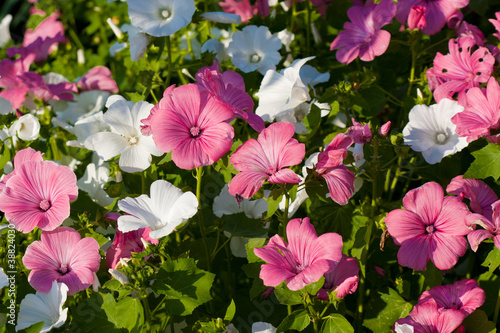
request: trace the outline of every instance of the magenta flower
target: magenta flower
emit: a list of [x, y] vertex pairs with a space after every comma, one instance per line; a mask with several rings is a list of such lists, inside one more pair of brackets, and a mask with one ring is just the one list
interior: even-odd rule
[[217, 62], [213, 66], [201, 68], [196, 75], [197, 83], [201, 91], [207, 91], [215, 98], [224, 104], [233, 111], [235, 117], [239, 117], [247, 121], [249, 125], [257, 131], [260, 132], [265, 128], [265, 124], [261, 117], [253, 113], [254, 103], [251, 97], [245, 91], [245, 84], [241, 75], [233, 71], [226, 71], [220, 74]]
[[480, 214], [489, 219], [492, 217], [493, 210], [492, 205], [498, 198], [494, 191], [485, 183], [483, 181], [474, 179], [463, 179], [462, 174], [453, 178], [448, 186], [447, 185], [446, 191], [451, 194], [457, 195], [460, 197], [464, 197], [470, 200], [470, 207], [473, 212]]
[[16, 60], [4, 59], [0, 62], [0, 88], [5, 88], [0, 92], [0, 96], [10, 101], [14, 109], [17, 109], [24, 103], [27, 93], [30, 89], [20, 77], [27, 72], [36, 55], [32, 54], [25, 58], [20, 58]]
[[291, 170], [282, 168], [299, 164], [303, 159], [305, 155], [305, 145], [292, 138], [295, 132], [295, 128], [293, 124], [288, 122], [280, 122], [272, 124], [260, 133], [257, 140], [253, 139], [248, 140], [231, 155], [230, 161], [239, 172], [229, 183], [229, 192], [233, 195], [237, 194], [247, 199], [253, 196], [260, 188], [266, 180], [270, 183], [291, 183], [296, 184], [300, 182], [301, 178]]
[[343, 160], [347, 155], [347, 148], [349, 148], [353, 142], [352, 138], [341, 133], [335, 136], [331, 143], [327, 146], [325, 150], [318, 155], [318, 162], [316, 165], [316, 173], [319, 178], [323, 178], [326, 181], [332, 200], [341, 205], [345, 205], [353, 195], [354, 191], [354, 183], [355, 177], [353, 172], [349, 170], [342, 164]]
[[143, 239], [153, 244], [158, 244], [158, 239], [151, 239], [149, 236], [151, 229], [147, 228], [143, 228], [128, 232], [122, 232], [116, 228], [116, 234], [111, 246], [106, 250], [106, 260], [108, 268], [115, 269], [117, 264], [121, 258], [132, 258], [132, 252], [139, 253], [145, 250], [144, 244], [141, 239]]
[[410, 14], [412, 7], [417, 6], [425, 8], [425, 18], [426, 25], [422, 30], [423, 34], [432, 35], [438, 33], [454, 15], [458, 8], [462, 8], [468, 5], [469, 0], [401, 0], [397, 2], [397, 7], [396, 18], [402, 25], [406, 22]]
[[496, 38], [500, 39], [500, 12], [496, 12], [495, 15], [496, 19], [489, 19], [490, 23], [492, 23], [495, 28], [497, 32], [492, 34], [494, 35], [492, 36], [498, 37]]
[[399, 319], [396, 323], [400, 325], [407, 324], [412, 326], [414, 330], [413, 333], [451, 333], [461, 324], [464, 318], [463, 314], [459, 311], [439, 311], [435, 301], [429, 301], [417, 304], [408, 316], [402, 319]]
[[461, 95], [465, 95], [466, 90], [474, 87], [478, 87], [480, 83], [487, 82], [492, 73], [495, 60], [487, 48], [480, 47], [472, 53], [472, 48], [475, 44], [474, 39], [468, 37], [466, 38], [453, 39], [449, 41], [449, 54], [443, 55], [438, 52], [434, 60], [434, 67], [427, 70], [426, 75], [429, 81], [429, 87], [434, 95], [434, 99], [438, 102], [444, 98], [453, 99], [454, 94], [458, 92], [460, 100]]
[[485, 46], [484, 41], [485, 43], [485, 37], [481, 30], [476, 26], [468, 23], [466, 21], [462, 21], [459, 26], [455, 28], [456, 33], [459, 38], [463, 38], [468, 37], [473, 38], [477, 46]]
[[476, 140], [481, 137], [490, 135], [490, 130], [495, 130], [500, 128], [500, 86], [495, 78], [491, 77], [485, 90], [475, 87], [469, 89], [465, 96], [465, 108], [463, 112], [458, 113], [450, 119], [456, 126], [456, 132], [462, 137], [467, 137], [468, 142]]
[[337, 292], [336, 297], [339, 298], [343, 298], [349, 294], [353, 294], [357, 289], [359, 277], [359, 266], [355, 258], [349, 257], [345, 255], [342, 255], [342, 259], [337, 263], [335, 264], [335, 268], [330, 272], [325, 274], [325, 282], [322, 288], [318, 291], [317, 298], [323, 300], [329, 300], [328, 291], [333, 290]]
[[226, 0], [223, 2], [219, 2], [219, 4], [225, 13], [232, 13], [240, 16], [243, 23], [248, 23], [249, 19], [250, 19], [256, 14], [258, 10], [256, 6], [252, 6], [249, 0]]
[[107, 67], [101, 66], [96, 66], [89, 70], [77, 83], [81, 92], [85, 91], [96, 90], [106, 91], [110, 93], [117, 93], [118, 89], [117, 85], [115, 81], [112, 77], [112, 73]]
[[341, 249], [342, 247], [342, 240], [341, 236], [335, 233], [327, 233], [318, 237], [315, 230], [314, 226], [309, 222], [309, 218], [300, 219], [299, 218], [288, 221], [286, 232], [289, 243], [284, 242], [282, 238], [278, 235], [274, 235], [266, 246], [262, 248], [255, 248], [254, 251], [257, 256], [268, 263], [261, 266], [260, 276], [265, 286], [276, 287], [285, 280], [289, 290], [300, 290], [309, 284], [318, 281], [324, 274], [333, 270], [342, 257]]
[[485, 229], [473, 230], [468, 234], [468, 240], [471, 247], [474, 252], [476, 252], [480, 243], [486, 239], [493, 238], [495, 246], [500, 250], [500, 201], [497, 201], [491, 205], [493, 211], [491, 217], [486, 217], [485, 215], [477, 214], [470, 214], [466, 219], [466, 225], [472, 228], [478, 225]]
[[467, 249], [467, 243], [464, 236], [470, 232], [465, 223], [465, 219], [469, 212], [466, 205], [458, 197], [444, 197], [444, 191], [438, 183], [428, 182], [420, 187], [409, 191], [403, 199], [403, 205], [405, 209], [397, 209], [392, 211], [387, 215], [385, 220], [389, 234], [393, 237], [395, 243], [402, 246], [398, 252], [398, 261], [400, 265], [409, 267], [415, 270], [424, 270], [429, 258], [439, 270], [446, 270], [452, 268], [457, 262], [459, 256], [463, 256]]
[[4, 176], [2, 180], [0, 180], [0, 192], [2, 191], [6, 184], [9, 179], [16, 174], [16, 167], [21, 165], [22, 164], [27, 161], [43, 161], [43, 154], [33, 149], [28, 147], [28, 148], [22, 150], [16, 153], [15, 157], [14, 158], [14, 169], [11, 173]]
[[207, 92], [200, 91], [196, 84], [188, 84], [174, 89], [171, 87], [166, 90], [162, 99], [152, 112], [149, 118], [150, 127], [156, 147], [165, 152], [173, 151], [172, 159], [179, 168], [186, 169], [191, 169], [212, 164], [218, 160], [231, 148], [234, 131], [231, 125], [226, 122], [234, 116], [232, 111], [225, 105], [218, 101]]
[[37, 154], [33, 154], [20, 164], [16, 162], [14, 173], [6, 182], [0, 196], [0, 210], [4, 212], [7, 220], [15, 226], [17, 230], [26, 233], [37, 227], [43, 230], [53, 230], [63, 222], [70, 215], [70, 202], [78, 196], [77, 180], [75, 175], [67, 166], [60, 166], [50, 161], [40, 161]]
[[484, 290], [480, 288], [475, 280], [471, 279], [464, 279], [449, 285], [439, 286], [434, 287], [422, 293], [418, 300], [419, 303], [423, 303], [431, 299], [435, 301], [439, 310], [448, 310], [450, 309], [457, 310], [463, 313], [464, 318], [473, 312], [485, 302], [485, 294]]
[[99, 268], [100, 263], [99, 246], [96, 240], [90, 237], [81, 238], [78, 232], [71, 228], [67, 227], [61, 227], [51, 231], [43, 231], [41, 235], [41, 240], [31, 243], [28, 247], [23, 258], [23, 262], [27, 269], [31, 270], [28, 279], [31, 286], [38, 291], [43, 292], [48, 292], [51, 288], [53, 280], [68, 285], [69, 290], [68, 295], [74, 294], [92, 285], [94, 281], [94, 274]]
[[64, 27], [62, 23], [57, 20], [58, 16], [55, 12], [38, 25], [34, 30], [28, 29], [25, 33], [22, 46], [18, 47], [11, 47], [6, 51], [10, 58], [19, 53], [23, 57], [31, 53], [36, 54], [35, 62], [44, 61], [47, 57], [55, 48], [58, 43], [66, 42], [64, 35]]
[[412, 6], [409, 13], [407, 21], [408, 23], [408, 27], [411, 31], [416, 29], [420, 30], [424, 29], [427, 25], [425, 18], [425, 15], [426, 7], [420, 6]]
[[341, 48], [336, 52], [336, 57], [338, 61], [345, 64], [349, 64], [357, 57], [364, 61], [372, 61], [375, 57], [383, 54], [386, 50], [390, 41], [390, 33], [380, 29], [385, 25], [391, 23], [396, 13], [396, 6], [392, 0], [383, 0], [379, 3], [366, 6], [353, 6], [347, 12], [349, 19], [353, 22], [348, 22], [344, 23], [344, 28], [335, 39], [330, 46], [330, 50]]
[[367, 143], [371, 141], [372, 137], [372, 135], [369, 124], [364, 125], [356, 121], [352, 117], [353, 126], [349, 127], [346, 133], [346, 136], [350, 137], [353, 141], [354, 143], [361, 144]]

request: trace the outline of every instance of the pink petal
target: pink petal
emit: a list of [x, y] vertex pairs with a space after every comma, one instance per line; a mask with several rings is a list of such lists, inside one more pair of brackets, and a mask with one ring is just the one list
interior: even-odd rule
[[318, 260], [313, 264], [309, 266], [295, 276], [287, 279], [287, 287], [291, 290], [299, 290], [303, 288], [307, 285], [317, 281], [327, 272], [331, 269], [331, 263], [327, 260]]
[[394, 242], [399, 245], [408, 240], [425, 234], [426, 227], [417, 215], [413, 212], [400, 209], [396, 209], [388, 213], [385, 220], [389, 234], [394, 238]]
[[429, 259], [429, 236], [425, 235], [421, 235], [408, 239], [402, 243], [397, 255], [399, 264], [403, 266], [409, 267], [415, 270], [425, 270], [427, 263]]
[[429, 225], [434, 224], [441, 210], [444, 194], [444, 192], [440, 185], [434, 182], [428, 182], [421, 186], [408, 192], [403, 199], [403, 206], [408, 210], [413, 212], [419, 216], [424, 224]]
[[229, 191], [232, 196], [237, 194], [247, 199], [253, 196], [262, 186], [265, 181], [268, 177], [267, 173], [256, 171], [243, 171], [236, 175], [229, 183]]
[[455, 236], [437, 232], [432, 235], [430, 240], [429, 251], [429, 257], [438, 269], [443, 270], [447, 270], [453, 267], [457, 262], [459, 256], [463, 256], [467, 249], [467, 243], [464, 236]]
[[261, 144], [267, 158], [272, 166], [275, 166], [278, 170], [285, 167], [296, 165], [302, 162], [305, 155], [305, 145], [292, 138], [295, 132], [295, 127], [292, 123], [286, 122], [277, 122], [279, 123], [274, 123], [260, 133], [258, 137], [258, 142]]
[[347, 204], [349, 200], [352, 196], [354, 192], [354, 183], [355, 177], [353, 172], [349, 170], [343, 165], [339, 165], [339, 166], [329, 169], [324, 173], [321, 176], [327, 183], [330, 195], [333, 201], [337, 202], [338, 204], [343, 205]]
[[270, 183], [287, 183], [296, 184], [300, 183], [301, 179], [300, 177], [291, 170], [289, 169], [282, 169], [269, 176], [268, 181]]
[[262, 279], [265, 286], [274, 287], [278, 286], [282, 282], [289, 279], [294, 277], [295, 274], [287, 270], [277, 266], [268, 264], [262, 264], [261, 269], [259, 276]]
[[54, 270], [42, 269], [44, 270], [35, 270], [31, 271], [28, 277], [28, 281], [32, 287], [36, 290], [40, 292], [47, 293], [49, 292], [52, 286], [52, 282], [57, 279], [62, 275]]
[[494, 236], [489, 230], [479, 229], [481, 230], [475, 230], [470, 232], [467, 236], [468, 241], [473, 251], [476, 252], [480, 243], [486, 239], [491, 238]]
[[261, 144], [257, 141], [253, 139], [249, 139], [232, 154], [230, 158], [230, 162], [234, 165], [237, 170], [242, 171], [256, 171], [265, 172], [272, 169], [272, 166], [265, 153]]

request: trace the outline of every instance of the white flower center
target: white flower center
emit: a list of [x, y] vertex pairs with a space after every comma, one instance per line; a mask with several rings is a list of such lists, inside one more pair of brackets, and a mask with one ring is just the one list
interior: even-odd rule
[[159, 14], [160, 12], [160, 17], [165, 20], [166, 20], [172, 16], [172, 13], [170, 8], [166, 7], [161, 9], [160, 8]]
[[438, 144], [442, 145], [445, 144], [448, 138], [446, 134], [444, 133], [438, 133], [435, 138], [435, 142]]
[[137, 144], [139, 140], [137, 136], [133, 136], [131, 137], [130, 137], [128, 141], [129, 143], [129, 145], [135, 145]]
[[249, 62], [254, 64], [259, 62], [261, 61], [261, 57], [256, 53], [249, 55]]

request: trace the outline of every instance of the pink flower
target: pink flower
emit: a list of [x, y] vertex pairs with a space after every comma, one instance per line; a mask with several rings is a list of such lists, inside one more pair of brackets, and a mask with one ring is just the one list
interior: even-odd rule
[[498, 37], [496, 38], [500, 39], [500, 12], [496, 12], [495, 15], [496, 19], [489, 19], [489, 20], [493, 25], [497, 31], [497, 33], [494, 33], [493, 36]]
[[53, 13], [38, 25], [34, 30], [28, 29], [25, 33], [22, 46], [9, 48], [7, 51], [8, 56], [12, 58], [15, 54], [19, 54], [23, 57], [31, 53], [36, 54], [35, 62], [44, 61], [47, 57], [55, 48], [58, 43], [66, 42], [64, 35], [64, 27], [60, 21], [57, 21], [58, 15], [57, 13]]
[[409, 191], [403, 199], [403, 205], [405, 209], [397, 209], [392, 211], [387, 215], [385, 220], [389, 234], [393, 237], [395, 243], [402, 246], [398, 252], [398, 261], [400, 265], [409, 267], [415, 270], [424, 270], [429, 258], [439, 270], [446, 270], [452, 268], [457, 262], [459, 256], [463, 256], [467, 249], [467, 243], [464, 236], [470, 232], [465, 223], [465, 219], [469, 212], [465, 204], [455, 197], [444, 197], [444, 191], [438, 183], [428, 182], [420, 187]]
[[219, 2], [219, 6], [220, 5], [224, 12], [229, 13], [240, 15], [242, 23], [248, 23], [249, 19], [253, 17], [253, 15], [257, 14], [258, 9], [254, 6], [252, 6], [249, 0], [226, 0], [223, 2]]
[[117, 85], [115, 81], [112, 77], [111, 71], [107, 67], [101, 66], [96, 66], [89, 70], [77, 83], [80, 89], [80, 92], [93, 90], [97, 90], [106, 91], [110, 93], [117, 93], [118, 89]]
[[31, 286], [38, 291], [43, 292], [49, 291], [54, 280], [67, 285], [69, 289], [68, 295], [74, 294], [92, 285], [94, 281], [94, 274], [99, 268], [100, 263], [99, 246], [95, 239], [88, 237], [81, 239], [79, 233], [68, 227], [61, 227], [51, 231], [43, 231], [41, 235], [41, 240], [31, 243], [28, 247], [23, 258], [23, 262], [27, 269], [31, 270], [28, 279]]
[[132, 252], [139, 253], [145, 250], [144, 244], [141, 239], [143, 239], [153, 244], [158, 244], [158, 239], [151, 239], [149, 236], [149, 232], [152, 230], [148, 228], [143, 228], [128, 232], [122, 232], [116, 228], [116, 234], [111, 246], [107, 249], [106, 254], [106, 260], [108, 268], [115, 269], [117, 264], [121, 258], [132, 258]]
[[485, 39], [484, 35], [478, 27], [474, 25], [468, 23], [464, 21], [462, 21], [459, 26], [455, 29], [456, 33], [459, 38], [463, 38], [468, 37], [473, 38], [477, 46], [484, 46]]
[[21, 165], [16, 161], [14, 173], [6, 182], [5, 186], [0, 194], [0, 210], [4, 212], [7, 220], [15, 226], [17, 230], [26, 233], [37, 227], [43, 230], [53, 230], [63, 222], [70, 215], [70, 202], [77, 198], [78, 192], [75, 175], [68, 167], [56, 165], [54, 162], [38, 160], [42, 157], [33, 152], [25, 152], [26, 156], [21, 158]]
[[498, 198], [494, 191], [485, 183], [483, 181], [474, 179], [463, 179], [462, 174], [452, 179], [449, 185], [447, 186], [446, 191], [451, 194], [457, 195], [460, 197], [464, 197], [470, 200], [470, 207], [474, 212], [482, 215], [489, 219], [492, 217], [493, 210], [492, 205]]
[[28, 147], [28, 148], [22, 150], [16, 153], [14, 160], [14, 170], [9, 174], [4, 176], [2, 180], [0, 180], [0, 191], [1, 193], [6, 184], [8, 180], [16, 174], [16, 168], [22, 164], [27, 161], [43, 161], [43, 154], [33, 149]]
[[424, 29], [427, 25], [425, 18], [425, 15], [426, 7], [420, 6], [412, 6], [409, 13], [408, 18], [408, 27], [411, 31], [416, 29], [420, 30]]
[[450, 309], [457, 310], [463, 313], [464, 318], [469, 315], [484, 303], [485, 299], [485, 294], [484, 290], [480, 288], [475, 280], [471, 279], [464, 279], [449, 285], [439, 286], [434, 287], [422, 293], [418, 300], [419, 303], [423, 303], [431, 299], [435, 301], [439, 309], [449, 310]]
[[495, 78], [491, 77], [485, 90], [475, 87], [469, 89], [465, 96], [465, 108], [463, 112], [458, 113], [450, 119], [456, 126], [456, 132], [462, 137], [467, 137], [468, 142], [476, 140], [481, 137], [490, 135], [490, 130], [495, 130], [500, 128], [500, 86]]
[[207, 91], [215, 98], [224, 104], [233, 111], [234, 115], [243, 119], [253, 128], [260, 133], [265, 128], [265, 124], [261, 117], [253, 113], [254, 103], [251, 97], [245, 91], [245, 84], [242, 77], [237, 73], [233, 71], [227, 71], [220, 73], [218, 69], [218, 62], [213, 65], [214, 66], [201, 68], [196, 75], [197, 83], [201, 91]]
[[391, 23], [396, 11], [396, 6], [392, 0], [382, 0], [380, 3], [367, 6], [353, 6], [347, 12], [349, 19], [353, 22], [346, 22], [344, 25], [344, 31], [341, 31], [331, 45], [330, 50], [341, 48], [336, 52], [336, 57], [338, 61], [345, 64], [349, 64], [357, 57], [364, 61], [372, 61], [375, 57], [383, 54], [386, 50], [389, 44], [391, 35], [388, 31], [380, 30], [382, 26]]
[[189, 84], [176, 88], [168, 87], [158, 105], [154, 107], [146, 121], [150, 123], [150, 127], [156, 146], [161, 150], [165, 152], [173, 151], [172, 159], [179, 168], [186, 169], [191, 169], [212, 164], [222, 157], [231, 147], [234, 134], [233, 127], [226, 122], [234, 116], [232, 111], [225, 105], [216, 100], [207, 92], [200, 91], [196, 84]]
[[396, 18], [402, 25], [408, 20], [412, 7], [417, 6], [425, 8], [425, 18], [426, 26], [422, 30], [423, 34], [432, 35], [437, 33], [442, 29], [457, 10], [457, 8], [464, 8], [469, 2], [469, 0], [401, 0], [397, 2], [397, 7]]
[[388, 133], [390, 129], [391, 123], [391, 121], [388, 121], [380, 127], [379, 134], [380, 135], [385, 137]]
[[42, 76], [37, 73], [33, 72], [25, 72], [20, 78], [25, 84], [27, 88], [31, 90], [37, 98], [45, 101], [46, 102], [52, 99], [57, 100], [73, 100], [74, 98], [73, 93], [77, 93], [78, 91], [76, 84], [68, 82], [63, 82], [56, 84], [47, 84]]
[[[480, 83], [487, 82], [492, 73], [495, 60], [487, 48], [480, 47], [472, 53], [472, 48], [475, 44], [474, 39], [468, 37], [466, 38], [453, 39], [449, 41], [449, 46], [450, 54], [444, 55], [438, 52], [433, 62], [434, 67], [427, 70], [426, 75], [429, 81], [429, 88], [434, 92], [434, 99], [438, 102], [443, 98], [453, 99], [454, 94], [458, 93], [459, 97], [472, 87], [478, 87]], [[435, 82], [431, 85], [431, 81]]]
[[349, 294], [353, 294], [357, 289], [359, 277], [359, 266], [355, 258], [349, 257], [345, 255], [342, 255], [342, 259], [337, 263], [335, 264], [335, 268], [330, 272], [325, 274], [325, 282], [322, 288], [318, 291], [317, 298], [323, 300], [329, 300], [328, 291], [333, 290], [337, 292], [336, 297], [339, 298], [343, 298]]
[[372, 135], [369, 124], [364, 125], [356, 121], [352, 117], [353, 126], [349, 127], [346, 133], [346, 135], [352, 139], [354, 143], [362, 144], [370, 142], [372, 138]]
[[323, 178], [327, 183], [330, 195], [333, 201], [334, 201], [341, 205], [347, 204], [354, 192], [354, 183], [355, 177], [353, 172], [349, 170], [342, 164], [343, 160], [347, 155], [347, 148], [353, 143], [353, 139], [341, 133], [335, 136], [331, 143], [327, 146], [325, 150], [318, 155], [318, 162], [316, 165], [316, 173], [319, 178]]
[[414, 333], [430, 333], [428, 332], [437, 333], [451, 333], [461, 324], [464, 318], [462, 313], [459, 311], [439, 311], [436, 302], [432, 301], [429, 301], [417, 304], [408, 316], [402, 319], [400, 319], [396, 322], [400, 325], [405, 324], [411, 325], [414, 329]]
[[260, 133], [257, 140], [251, 139], [246, 142], [235, 151], [230, 157], [230, 161], [239, 172], [229, 183], [229, 192], [233, 195], [237, 194], [247, 199], [253, 196], [260, 188], [267, 179], [269, 183], [299, 183], [301, 178], [291, 170], [282, 168], [299, 164], [303, 159], [305, 155], [305, 145], [292, 138], [295, 131], [294, 124], [287, 122], [280, 122], [272, 124]]
[[286, 232], [289, 243], [284, 242], [282, 238], [278, 235], [274, 235], [266, 246], [262, 248], [255, 248], [254, 251], [257, 256], [268, 263], [261, 266], [260, 276], [265, 286], [275, 287], [285, 280], [290, 290], [300, 290], [309, 284], [318, 281], [324, 274], [333, 270], [342, 256], [341, 250], [342, 246], [342, 240], [341, 236], [335, 233], [327, 233], [318, 237], [315, 230], [314, 226], [309, 222], [309, 218], [290, 220], [287, 225]]
[[6, 88], [0, 92], [0, 96], [10, 101], [14, 109], [17, 109], [24, 103], [27, 93], [30, 89], [21, 78], [24, 73], [28, 72], [29, 68], [35, 57], [33, 53], [25, 58], [20, 58], [14, 61], [10, 59], [3, 59], [0, 63], [0, 88]]
[[474, 252], [476, 252], [480, 243], [486, 239], [493, 238], [495, 246], [500, 250], [500, 201], [496, 201], [491, 206], [493, 210], [491, 217], [486, 217], [485, 215], [477, 214], [470, 214], [466, 219], [466, 225], [473, 229], [477, 225], [478, 225], [485, 229], [474, 230], [468, 234], [468, 240], [471, 247]]

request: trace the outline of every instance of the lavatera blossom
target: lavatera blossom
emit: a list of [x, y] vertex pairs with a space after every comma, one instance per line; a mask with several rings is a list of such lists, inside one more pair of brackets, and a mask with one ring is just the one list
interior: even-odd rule
[[341, 236], [335, 233], [327, 233], [318, 237], [314, 227], [307, 218], [302, 219], [298, 218], [289, 221], [286, 229], [286, 233], [288, 240], [288, 244], [278, 235], [273, 236], [265, 247], [261, 248], [255, 248], [254, 251], [257, 256], [267, 262], [261, 266], [260, 276], [265, 286], [275, 287], [285, 281], [289, 290], [300, 290], [309, 284], [318, 281], [324, 274], [333, 270], [342, 257], [341, 249], [343, 244]]

